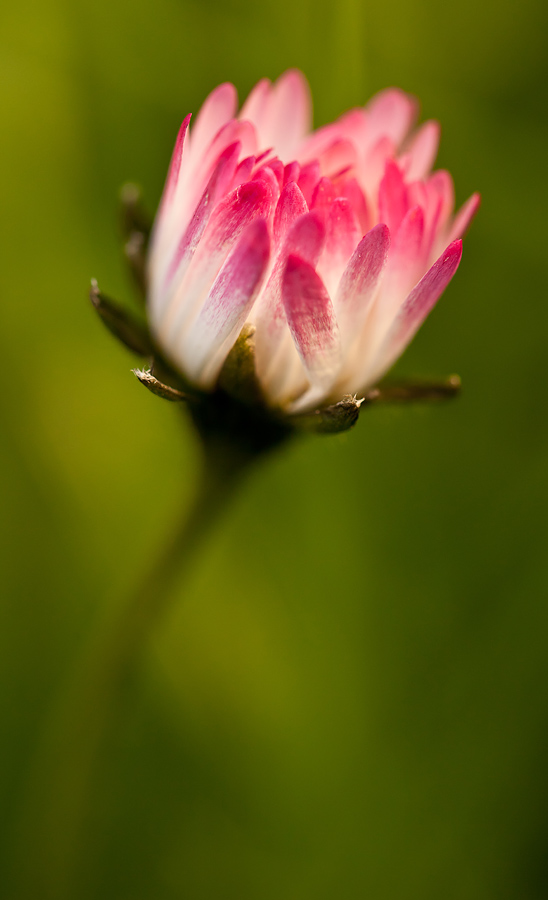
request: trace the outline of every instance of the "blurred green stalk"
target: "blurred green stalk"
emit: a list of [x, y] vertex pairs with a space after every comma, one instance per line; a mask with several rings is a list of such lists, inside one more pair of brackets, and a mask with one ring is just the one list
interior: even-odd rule
[[139, 585], [108, 624], [102, 623], [84, 654], [68, 688], [49, 718], [31, 775], [19, 836], [18, 861], [22, 897], [58, 900], [77, 897], [76, 879], [80, 857], [85, 846], [85, 821], [93, 783], [95, 764], [111, 722], [123, 701], [123, 688], [136, 665], [151, 633], [165, 611], [175, 586], [189, 570], [198, 551], [251, 462], [259, 455], [235, 440], [234, 435], [221, 437], [202, 428], [204, 455], [201, 480], [191, 508], [164, 541], [157, 559]]

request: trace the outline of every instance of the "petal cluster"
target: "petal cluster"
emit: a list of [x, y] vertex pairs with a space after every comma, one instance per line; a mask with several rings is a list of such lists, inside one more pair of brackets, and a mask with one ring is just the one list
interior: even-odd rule
[[154, 229], [148, 262], [149, 317], [155, 340], [169, 361], [191, 382], [206, 391], [214, 388], [225, 360], [245, 324], [254, 327], [256, 373], [267, 403], [292, 414], [364, 389], [376, 383], [402, 352], [455, 273], [461, 259], [461, 238], [479, 204], [479, 195], [473, 195], [455, 216], [452, 178], [446, 170], [431, 171], [437, 151], [440, 126], [430, 121], [413, 130], [418, 108], [415, 99], [395, 88], [376, 95], [365, 108], [353, 109], [332, 124], [312, 132], [310, 92], [302, 74], [291, 69], [274, 84], [265, 79], [257, 84], [238, 114], [236, 91], [230, 83], [219, 86], [205, 101], [191, 129], [189, 115], [180, 128]]

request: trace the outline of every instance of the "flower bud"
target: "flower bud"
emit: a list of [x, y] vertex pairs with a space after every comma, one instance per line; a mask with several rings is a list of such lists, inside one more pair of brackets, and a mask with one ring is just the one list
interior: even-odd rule
[[455, 215], [453, 183], [448, 171], [432, 171], [439, 138], [439, 125], [431, 120], [416, 128], [417, 101], [397, 88], [376, 95], [365, 107], [350, 110], [333, 123], [312, 132], [309, 88], [301, 72], [290, 70], [274, 84], [265, 79], [258, 83], [238, 113], [235, 87], [223, 83], [206, 100], [192, 127], [187, 115], [179, 131], [158, 213], [150, 236], [137, 189], [127, 185], [122, 195], [126, 255], [146, 301], [150, 333], [92, 287], [92, 301], [105, 323], [129, 348], [154, 361], [154, 371], [134, 370], [139, 379], [150, 391], [170, 400], [188, 400], [201, 422], [208, 396], [225, 422], [234, 421], [225, 411], [226, 401], [241, 409], [235, 419], [264, 424], [267, 418], [283, 431], [308, 430], [329, 433], [345, 430], [356, 422], [362, 401], [436, 399], [455, 394], [456, 382], [375, 387], [404, 350], [455, 274], [461, 260], [463, 236], [480, 202], [475, 193]]
[[148, 315], [155, 342], [174, 369], [205, 393], [220, 386], [248, 402], [259, 402], [289, 418], [333, 406], [349, 395], [365, 396], [401, 354], [453, 276], [461, 260], [461, 239], [480, 201], [475, 194], [454, 217], [452, 179], [446, 171], [431, 171], [439, 139], [439, 124], [429, 121], [415, 130], [416, 100], [394, 88], [375, 96], [366, 107], [352, 110], [316, 132], [310, 130], [311, 106], [307, 83], [298, 71], [288, 71], [273, 86], [267, 79], [258, 83], [238, 113], [235, 87], [224, 83], [207, 98], [192, 128], [188, 116], [181, 125], [151, 240], [148, 258]]

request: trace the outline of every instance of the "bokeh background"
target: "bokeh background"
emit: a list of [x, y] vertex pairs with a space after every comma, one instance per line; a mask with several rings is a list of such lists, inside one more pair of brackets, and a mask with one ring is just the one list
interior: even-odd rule
[[[85, 300], [91, 275], [110, 294], [130, 303], [116, 223], [117, 191], [128, 178], [142, 184], [150, 210], [156, 208], [178, 124], [221, 81], [232, 80], [243, 98], [258, 79], [298, 65], [311, 81], [317, 126], [390, 84], [420, 96], [423, 118], [439, 118], [444, 126], [438, 163], [454, 173], [459, 203], [478, 188], [484, 203], [465, 243], [463, 264], [441, 302], [396, 368], [400, 375], [436, 376], [459, 371], [465, 387], [459, 401], [438, 407], [371, 408], [348, 436], [296, 441], [251, 474], [205, 545], [148, 647], [101, 744], [81, 821], [84, 838], [66, 895], [77, 900], [333, 900], [541, 900], [548, 897], [548, 687], [546, 303], [546, 45], [548, 8], [542, 0], [371, 2], [367, 0], [282, 0], [270, 5], [234, 0], [21, 0], [2, 7], [0, 28], [1, 326], [2, 342], [1, 439], [0, 783], [1, 881], [6, 898], [53, 898], [54, 883], [41, 882], [40, 786], [41, 753], [71, 733], [56, 711], [95, 627], [138, 580], [197, 483], [198, 454], [190, 424], [142, 388], [129, 372], [134, 360], [106, 334]], [[47, 835], [50, 849], [61, 851], [67, 837], [61, 824]]]

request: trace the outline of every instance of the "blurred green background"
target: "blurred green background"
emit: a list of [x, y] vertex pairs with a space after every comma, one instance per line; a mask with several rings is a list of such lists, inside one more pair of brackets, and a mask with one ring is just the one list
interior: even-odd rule
[[130, 300], [116, 225], [116, 191], [128, 178], [142, 184], [151, 211], [157, 204], [178, 124], [219, 81], [232, 80], [243, 99], [256, 80], [298, 65], [311, 81], [317, 126], [393, 83], [421, 97], [423, 118], [440, 118], [444, 129], [438, 163], [454, 173], [459, 203], [478, 188], [484, 203], [466, 241], [461, 270], [396, 370], [403, 376], [461, 374], [465, 391], [455, 404], [369, 410], [348, 436], [295, 441], [253, 473], [210, 538], [152, 641], [101, 748], [83, 818], [84, 844], [68, 896], [83, 900], [226, 900], [396, 900], [538, 900], [548, 897], [548, 700], [546, 324], [546, 47], [548, 8], [542, 0], [442, 3], [281, 0], [268, 6], [244, 0], [79, 0], [21, 0], [3, 6], [0, 20], [2, 223], [0, 279], [3, 380], [1, 400], [0, 817], [0, 892], [11, 898], [54, 896], [40, 875], [36, 774], [46, 733], [55, 746], [56, 706], [98, 621], [138, 580], [197, 482], [198, 452], [190, 425], [141, 387], [129, 372], [134, 360], [104, 332], [85, 299], [91, 275], [113, 297]]

